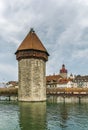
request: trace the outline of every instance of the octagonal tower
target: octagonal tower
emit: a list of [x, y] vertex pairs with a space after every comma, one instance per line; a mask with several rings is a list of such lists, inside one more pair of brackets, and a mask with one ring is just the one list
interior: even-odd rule
[[46, 76], [45, 78], [46, 72], [46, 62], [48, 59], [49, 54], [48, 53], [47, 51], [33, 29], [32, 28], [21, 44], [18, 48], [15, 54], [16, 54], [16, 58], [18, 61], [18, 67], [19, 73], [18, 71], [19, 77], [19, 83], [18, 96], [18, 100], [21, 101], [45, 101], [46, 99]]

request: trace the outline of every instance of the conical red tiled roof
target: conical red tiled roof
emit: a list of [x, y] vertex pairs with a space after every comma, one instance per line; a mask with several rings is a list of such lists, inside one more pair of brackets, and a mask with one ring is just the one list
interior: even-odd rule
[[33, 29], [30, 30], [30, 31], [23, 41], [19, 47], [18, 46], [17, 52], [23, 50], [36, 50], [45, 52], [49, 55], [46, 49], [43, 45], [42, 43], [38, 37]]

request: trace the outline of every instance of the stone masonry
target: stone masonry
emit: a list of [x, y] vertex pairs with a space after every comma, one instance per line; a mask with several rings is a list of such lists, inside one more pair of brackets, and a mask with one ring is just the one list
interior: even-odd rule
[[18, 96], [18, 100], [21, 101], [45, 101], [46, 99], [46, 76], [46, 62], [48, 59], [49, 54], [43, 45], [40, 40], [35, 33], [33, 29], [32, 29], [23, 41], [17, 50], [15, 54], [18, 61], [18, 71], [19, 83]]
[[45, 62], [43, 60], [39, 59], [35, 59], [31, 58], [32, 59], [23, 59], [18, 62], [19, 70], [19, 92], [18, 90], [19, 96], [19, 100], [22, 101], [42, 101], [46, 100], [46, 85], [45, 70]]

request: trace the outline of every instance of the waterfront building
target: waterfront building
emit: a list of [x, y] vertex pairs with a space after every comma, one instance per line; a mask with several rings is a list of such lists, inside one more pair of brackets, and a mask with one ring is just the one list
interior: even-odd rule
[[59, 75], [53, 75], [49, 76], [46, 76], [46, 87], [49, 88], [59, 87], [63, 87], [64, 89], [64, 87], [69, 88], [70, 87], [74, 87], [74, 84], [72, 79], [68, 78], [64, 78]]
[[60, 79], [64, 78], [58, 74], [59, 75], [54, 75], [56, 74], [52, 75], [46, 76], [46, 87], [48, 88], [52, 87], [50, 88], [54, 87], [57, 87], [57, 85]]
[[68, 78], [66, 79], [62, 79], [58, 82], [57, 87], [61, 87], [66, 88], [64, 87], [69, 88], [74, 87], [74, 83], [73, 83], [72, 79]]
[[55, 75], [46, 76], [46, 87], [48, 88], [52, 87], [50, 88], [57, 87], [61, 87], [65, 88], [63, 87], [72, 88], [70, 87], [75, 88], [79, 87], [84, 88], [88, 88], [88, 75], [83, 76], [79, 75], [75, 76], [72, 74], [71, 73], [69, 77], [68, 74], [68, 72], [66, 68], [65, 70], [65, 66], [63, 63], [62, 68], [61, 70], [60, 68], [60, 73], [57, 75], [53, 74]]
[[67, 87], [74, 87], [73, 79], [72, 76], [73, 77], [71, 73], [71, 77], [67, 77], [69, 76], [66, 74], [68, 73], [67, 69], [66, 69], [64, 64], [63, 63], [61, 70], [60, 68], [60, 73], [57, 75], [53, 74], [55, 75], [52, 75], [46, 76], [46, 86], [47, 88], [60, 87], [64, 87], [62, 88]]
[[48, 59], [49, 54], [48, 53], [47, 51], [33, 29], [32, 28], [26, 37], [18, 48], [15, 54], [16, 54], [16, 58], [18, 61], [18, 65], [19, 73], [18, 71], [19, 77], [19, 82], [18, 97], [19, 101], [45, 101], [46, 99], [46, 76], [45, 78], [46, 72], [46, 62]]
[[18, 81], [10, 81], [6, 83], [6, 87], [8, 88], [12, 87], [10, 88], [18, 88]]
[[81, 88], [85, 87], [83, 88], [88, 88], [88, 75], [83, 76], [79, 75], [75, 76], [75, 77], [73, 81], [76, 87], [83, 87]]

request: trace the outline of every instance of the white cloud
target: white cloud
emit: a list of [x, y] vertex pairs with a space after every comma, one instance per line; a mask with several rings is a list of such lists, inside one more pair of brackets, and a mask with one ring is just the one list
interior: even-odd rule
[[14, 68], [14, 66], [10, 64], [8, 64], [4, 63], [6, 64], [0, 63], [0, 80], [7, 82], [9, 80], [17, 80], [17, 67], [16, 64]]
[[[88, 45], [88, 30], [87, 32], [88, 26], [88, 0], [43, 0], [45, 1], [37, 0], [26, 0], [26, 2], [23, 0], [7, 0], [1, 0], [0, 3], [0, 47], [1, 51], [0, 53], [1, 64], [3, 64], [3, 69], [1, 65], [0, 71], [2, 70], [8, 74], [9, 79], [12, 78], [11, 74], [5, 69], [4, 71], [4, 68], [7, 61], [9, 63], [8, 68], [12, 67], [12, 72], [14, 67], [15, 68], [17, 61], [15, 59], [14, 53], [21, 42], [29, 31], [30, 27], [34, 27], [36, 32], [45, 46], [48, 50], [50, 54], [49, 60], [47, 63], [47, 74], [52, 73], [59, 73], [59, 70], [63, 62], [64, 62], [70, 71], [72, 68], [72, 72], [78, 72], [76, 68], [74, 69], [75, 64], [76, 64], [80, 63], [81, 59], [81, 57], [84, 62], [86, 67], [84, 69], [79, 69], [80, 73], [84, 73], [84, 72], [88, 73], [88, 70], [86, 70], [87, 65], [85, 64], [88, 64], [88, 59], [86, 56], [88, 53], [88, 49], [87, 51]], [[80, 64], [79, 66], [81, 66], [78, 68], [82, 68], [84, 64]], [[17, 68], [15, 73], [14, 71], [14, 75], [18, 74], [17, 73]], [[85, 57], [85, 62], [83, 58], [83, 57]], [[1, 58], [2, 55], [3, 58]], [[8, 59], [7, 57], [8, 54]]]
[[81, 57], [81, 59], [84, 58], [88, 60], [88, 56], [87, 58], [88, 52], [88, 48], [84, 50], [80, 50], [74, 51], [73, 55], [73, 59], [74, 58], [80, 59]]
[[2, 16], [2, 14], [5, 8], [5, 6], [3, 2], [3, 0], [1, 0], [0, 3], [0, 16]]

